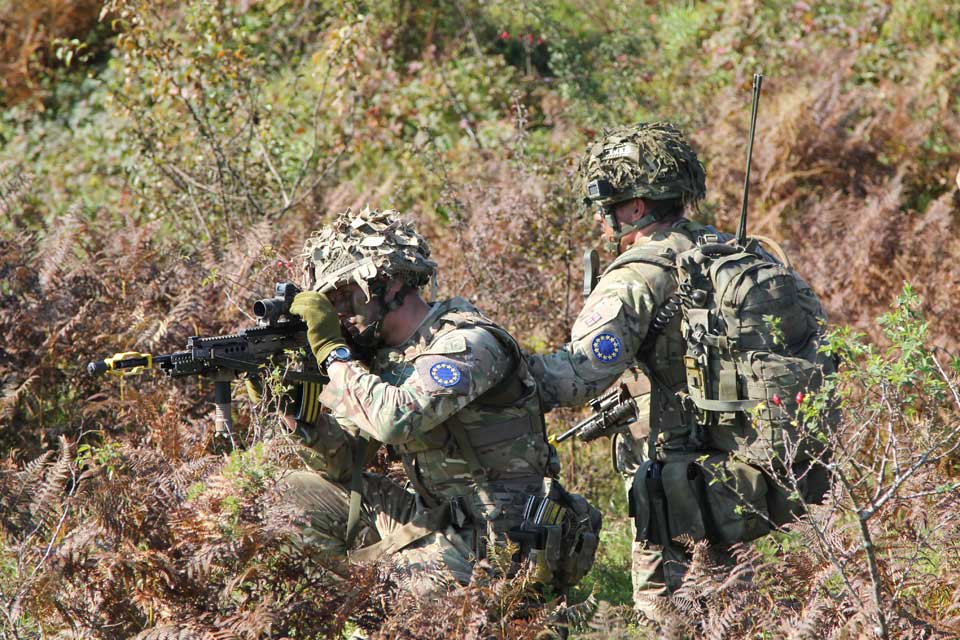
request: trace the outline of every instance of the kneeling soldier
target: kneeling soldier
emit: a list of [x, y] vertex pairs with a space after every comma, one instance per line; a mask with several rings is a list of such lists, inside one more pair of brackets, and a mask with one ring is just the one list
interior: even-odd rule
[[[546, 439], [538, 391], [515, 339], [460, 297], [430, 304], [419, 293], [437, 270], [426, 241], [394, 211], [364, 211], [356, 215], [348, 212], [308, 241], [305, 249], [306, 289], [295, 298], [290, 311], [306, 320], [310, 347], [330, 379], [319, 395], [319, 403], [330, 410], [298, 425], [298, 432], [317, 454], [319, 472], [296, 471], [287, 478], [293, 499], [311, 518], [306, 541], [321, 544], [335, 554], [347, 553], [357, 532], [360, 547], [352, 557], [368, 561], [388, 554], [414, 577], [414, 588], [430, 590], [443, 572], [420, 570], [446, 568], [459, 582], [469, 582], [474, 562], [490, 553], [487, 544], [501, 545], [512, 538], [541, 581], [561, 590], [580, 579], [593, 563], [601, 515], [581, 497], [565, 491], [553, 477], [557, 470], [556, 453]], [[408, 481], [405, 486], [378, 474], [360, 473], [365, 459], [378, 442], [388, 445], [401, 458]]]

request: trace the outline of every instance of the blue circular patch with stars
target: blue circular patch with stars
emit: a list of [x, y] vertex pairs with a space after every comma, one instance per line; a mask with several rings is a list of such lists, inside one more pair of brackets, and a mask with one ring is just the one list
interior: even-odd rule
[[454, 386], [461, 380], [462, 376], [461, 372], [457, 366], [449, 362], [440, 362], [432, 366], [429, 371], [432, 379], [441, 386], [447, 388]]
[[594, 338], [592, 342], [592, 351], [595, 357], [600, 361], [606, 363], [611, 363], [616, 361], [619, 357], [622, 349], [620, 340], [615, 335], [608, 333], [601, 333]]

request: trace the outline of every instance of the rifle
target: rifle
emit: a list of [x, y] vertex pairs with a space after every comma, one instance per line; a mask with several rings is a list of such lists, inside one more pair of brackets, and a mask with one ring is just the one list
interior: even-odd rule
[[593, 414], [556, 438], [555, 442], [559, 443], [576, 435], [581, 441], [588, 442], [605, 435], [609, 435], [615, 431], [634, 422], [637, 418], [637, 405], [627, 386], [622, 383], [615, 388], [599, 396], [590, 402]]
[[306, 325], [300, 318], [289, 313], [289, 307], [299, 290], [298, 286], [289, 283], [277, 283], [274, 297], [256, 301], [253, 306], [258, 325], [233, 334], [209, 337], [193, 336], [188, 338], [186, 350], [157, 356], [148, 353], [122, 352], [105, 359], [87, 364], [87, 370], [90, 375], [110, 374], [122, 377], [139, 374], [149, 369], [159, 370], [172, 379], [196, 375], [214, 380], [215, 422], [217, 433], [228, 435], [232, 441], [231, 382], [240, 372], [251, 376], [259, 374], [269, 365], [289, 352], [294, 354], [300, 369], [287, 371], [284, 375], [284, 380], [324, 384], [328, 379], [321, 374], [306, 338]]

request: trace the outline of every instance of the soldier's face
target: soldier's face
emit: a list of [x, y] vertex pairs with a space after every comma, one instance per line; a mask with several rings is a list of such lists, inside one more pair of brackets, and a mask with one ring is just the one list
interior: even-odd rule
[[[640, 198], [629, 200], [615, 204], [611, 207], [613, 215], [620, 224], [630, 224], [641, 218], [645, 213], [646, 209], [644, 201]], [[604, 218], [602, 209], [597, 209], [594, 214], [595, 221], [600, 224], [602, 236], [605, 241], [610, 242], [614, 241], [616, 236], [616, 232], [608, 223]], [[634, 232], [621, 238], [621, 244], [625, 242], [629, 245], [635, 236]]]
[[338, 315], [341, 325], [348, 335], [355, 338], [382, 317], [382, 303], [377, 297], [368, 300], [362, 289], [357, 284], [349, 284], [337, 288], [327, 294]]
[[613, 228], [608, 223], [604, 216], [605, 210], [601, 208], [597, 208], [594, 213], [594, 221], [599, 224], [601, 229], [601, 234], [604, 241], [609, 242], [613, 240], [615, 232]]

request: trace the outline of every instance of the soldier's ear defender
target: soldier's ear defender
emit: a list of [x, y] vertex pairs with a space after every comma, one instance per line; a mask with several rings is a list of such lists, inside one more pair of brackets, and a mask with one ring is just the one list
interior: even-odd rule
[[586, 201], [592, 201], [609, 198], [613, 196], [614, 190], [612, 185], [608, 180], [602, 179], [590, 181], [587, 186], [587, 194]]

